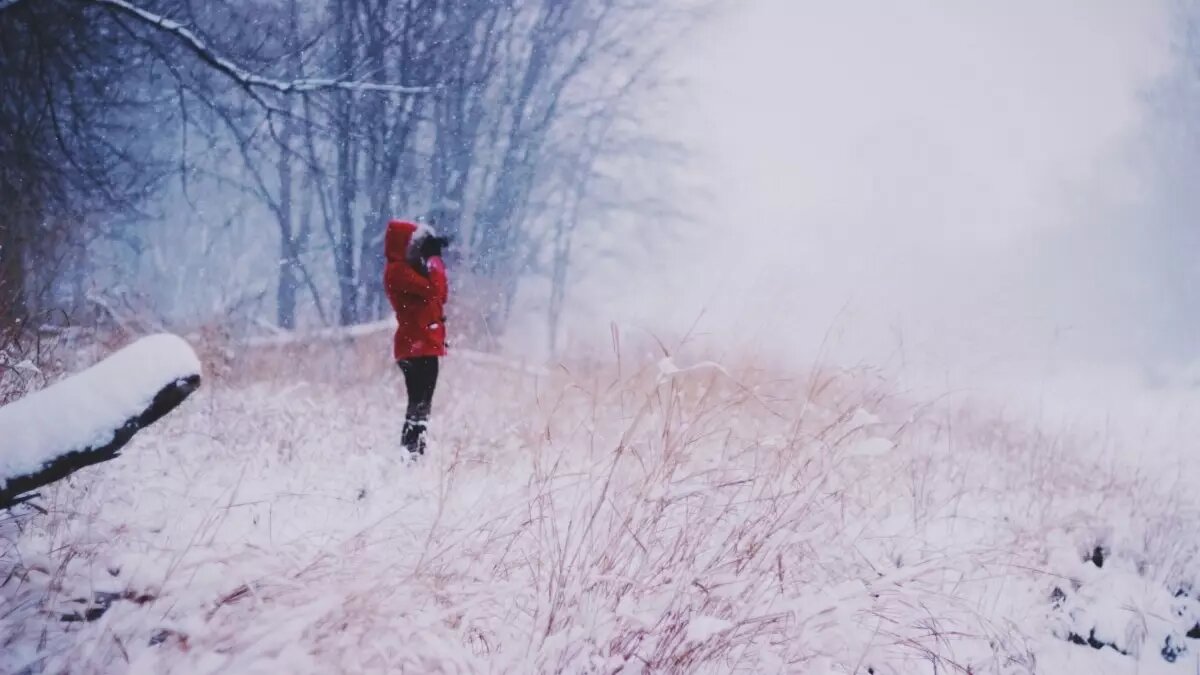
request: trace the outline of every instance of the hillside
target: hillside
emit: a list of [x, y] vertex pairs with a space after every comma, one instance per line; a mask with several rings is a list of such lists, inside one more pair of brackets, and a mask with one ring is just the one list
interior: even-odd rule
[[207, 348], [206, 383], [180, 410], [136, 439], [123, 458], [86, 471], [43, 494], [44, 514], [22, 508], [0, 520], [0, 671], [27, 673], [631, 672], [991, 673], [1186, 673], [1200, 665], [1198, 509], [1193, 490], [1124, 464], [1091, 460], [1104, 437], [1065, 433], [948, 399], [911, 400], [876, 373], [827, 368], [786, 375], [764, 364], [690, 365], [658, 354], [616, 354], [605, 362], [570, 362], [545, 370], [478, 358], [449, 359], [438, 395], [432, 454], [419, 466], [404, 466], [398, 438], [402, 412], [398, 374], [379, 360], [387, 337], [369, 333], [352, 341]]

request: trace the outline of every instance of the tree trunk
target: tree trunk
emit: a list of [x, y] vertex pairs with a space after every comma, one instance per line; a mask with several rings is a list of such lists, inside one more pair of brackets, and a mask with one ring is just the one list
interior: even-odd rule
[[[297, 287], [299, 283], [300, 250], [294, 234], [293, 201], [294, 174], [291, 142], [295, 134], [294, 108], [292, 101], [287, 99], [285, 117], [279, 137], [280, 152], [277, 164], [279, 187], [279, 201], [277, 215], [280, 234], [279, 272], [277, 294], [277, 326], [292, 331], [296, 326]], [[297, 0], [292, 0], [289, 7], [287, 43], [295, 50], [300, 41]], [[299, 60], [301, 55], [297, 52], [290, 56], [288, 76], [297, 80], [300, 76]]]
[[28, 308], [26, 303], [24, 277], [24, 239], [20, 225], [10, 220], [0, 230], [0, 329], [18, 328], [28, 315]]
[[285, 122], [280, 135], [281, 144], [286, 149], [280, 153], [278, 163], [278, 177], [280, 186], [278, 216], [280, 235], [280, 257], [277, 296], [277, 326], [291, 331], [296, 325], [296, 304], [298, 277], [299, 253], [293, 232], [293, 175], [291, 153], [287, 150], [292, 134], [292, 122], [290, 118]]
[[0, 286], [0, 341], [5, 336], [15, 336], [23, 330], [23, 325], [29, 315], [28, 299], [26, 295], [26, 259], [28, 255], [29, 225], [33, 221], [28, 209], [24, 208], [18, 190], [10, 185], [0, 185], [0, 203], [4, 204], [7, 212], [0, 216]]
[[[357, 320], [357, 277], [355, 267], [355, 241], [354, 204], [356, 197], [357, 166], [352, 125], [353, 93], [341, 91], [337, 96], [336, 126], [337, 206], [337, 236], [334, 245], [335, 267], [340, 295], [339, 320], [340, 325], [353, 325]], [[352, 0], [337, 0], [334, 4], [334, 22], [338, 33], [336, 61], [338, 72], [352, 72], [355, 62], [354, 36], [355, 4]]]
[[565, 308], [570, 258], [570, 234], [567, 230], [567, 225], [561, 217], [556, 224], [554, 242], [554, 254], [552, 263], [550, 297], [548, 303], [547, 324], [550, 350], [553, 357], [558, 357], [558, 339], [561, 326], [562, 316]]
[[[311, 239], [313, 230], [314, 205], [315, 199], [314, 194], [319, 190], [310, 174], [301, 186], [300, 209], [298, 231], [295, 239], [298, 255], [309, 250], [309, 243]], [[318, 286], [314, 283], [302, 261], [298, 259], [297, 270], [302, 273], [306, 282], [311, 295], [314, 307], [322, 324], [329, 326], [329, 322]]]

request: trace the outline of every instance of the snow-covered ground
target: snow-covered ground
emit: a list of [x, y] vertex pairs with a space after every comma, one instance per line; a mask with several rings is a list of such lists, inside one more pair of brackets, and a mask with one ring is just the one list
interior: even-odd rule
[[174, 414], [136, 438], [122, 459], [85, 471], [46, 495], [47, 516], [24, 510], [0, 521], [0, 672], [183, 673], [475, 672], [1194, 673], [1200, 666], [1200, 640], [1187, 637], [1200, 617], [1200, 511], [1189, 480], [1120, 451], [1116, 434], [1037, 421], [1013, 410], [898, 393], [895, 384], [869, 373], [826, 370], [792, 376], [735, 362], [695, 369], [625, 356], [619, 364], [570, 364], [543, 374], [451, 358], [438, 394], [434, 450], [422, 466], [404, 467], [397, 435], [402, 421], [398, 376], [381, 360], [387, 337], [368, 336], [355, 348], [287, 345], [249, 357], [215, 350], [205, 369], [217, 376]]

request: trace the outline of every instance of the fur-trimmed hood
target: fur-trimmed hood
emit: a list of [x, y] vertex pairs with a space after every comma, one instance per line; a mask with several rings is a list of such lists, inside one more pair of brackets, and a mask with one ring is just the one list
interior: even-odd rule
[[420, 263], [419, 251], [422, 243], [426, 238], [437, 235], [436, 231], [432, 226], [401, 220], [391, 220], [388, 224], [385, 236], [385, 254], [388, 262], [399, 262], [404, 261], [415, 267], [419, 267]]

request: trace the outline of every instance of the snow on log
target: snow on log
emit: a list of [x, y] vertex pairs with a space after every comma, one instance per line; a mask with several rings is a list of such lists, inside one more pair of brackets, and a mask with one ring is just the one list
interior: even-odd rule
[[28, 499], [21, 495], [61, 479], [82, 468], [114, 458], [138, 431], [152, 424], [181, 404], [200, 384], [201, 365], [195, 353], [184, 340], [174, 335], [164, 334], [142, 338], [86, 370], [17, 401], [0, 408], [0, 510]]

